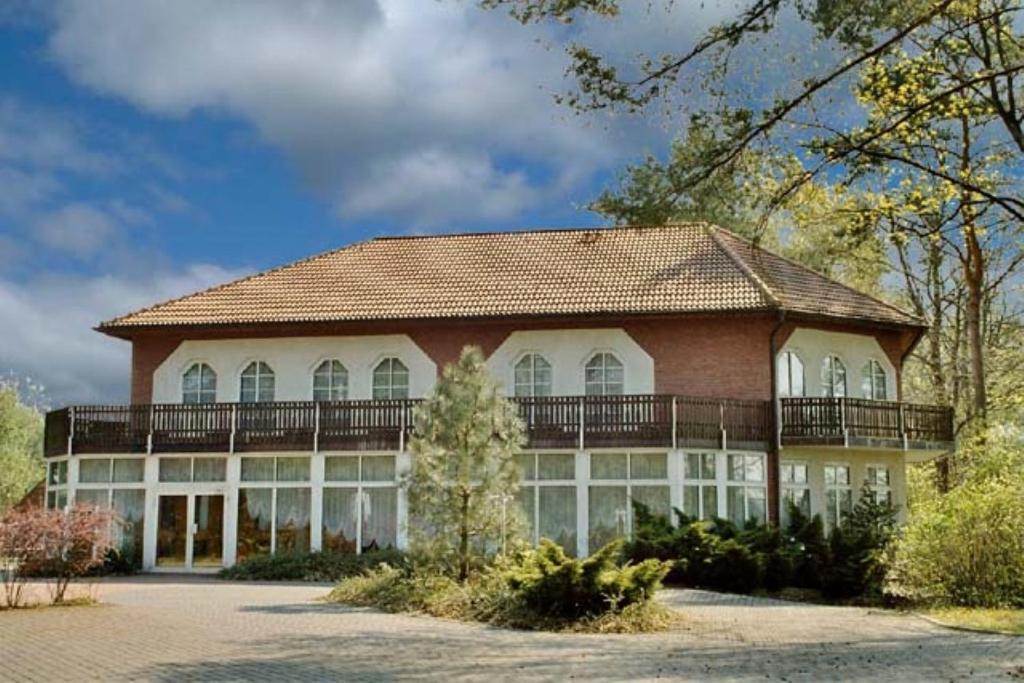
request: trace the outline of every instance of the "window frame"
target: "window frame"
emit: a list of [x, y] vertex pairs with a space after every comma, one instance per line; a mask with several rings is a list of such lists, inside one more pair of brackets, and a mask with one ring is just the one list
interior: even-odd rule
[[[888, 465], [875, 462], [865, 464], [865, 473], [864, 482], [877, 503], [887, 502], [890, 506], [895, 504], [893, 492], [892, 475], [892, 468]], [[876, 473], [880, 471], [885, 471], [885, 483], [878, 483], [877, 476], [872, 477], [872, 472]], [[884, 493], [884, 497], [879, 495]]]
[[[370, 503], [368, 490], [373, 489], [387, 489], [396, 491], [395, 530], [395, 540], [397, 544], [400, 523], [397, 510], [397, 494], [400, 484], [397, 455], [392, 453], [360, 453], [356, 454], [329, 454], [325, 456], [324, 473], [322, 488], [320, 522], [322, 539], [325, 516], [326, 491], [331, 490], [355, 490], [359, 506], [359, 518], [356, 522], [355, 555], [363, 554], [363, 526], [368, 518], [367, 514]], [[391, 457], [395, 473], [390, 480], [364, 479], [365, 459], [375, 457]], [[327, 458], [353, 458], [357, 460], [357, 473], [355, 479], [335, 479], [327, 477]]]
[[[553, 366], [542, 353], [535, 351], [525, 351], [512, 363], [512, 396], [518, 398], [551, 397], [553, 390]], [[544, 362], [547, 367], [548, 379], [545, 392], [538, 392], [537, 371], [537, 360]], [[520, 365], [529, 359], [529, 384], [519, 383], [519, 375]], [[528, 387], [528, 393], [520, 393], [520, 387]]]
[[[764, 505], [764, 517], [757, 521], [762, 524], [767, 523], [770, 515], [768, 507], [768, 459], [765, 453], [726, 451], [724, 463], [725, 467], [724, 478], [725, 478], [724, 501], [725, 516], [741, 528], [752, 518], [750, 511], [751, 504], [750, 489], [759, 489], [763, 497]], [[729, 496], [731, 487], [743, 490], [744, 516], [741, 522], [737, 522], [729, 517]], [[747, 480], [748, 459], [755, 457], [760, 460], [761, 480]], [[730, 464], [730, 458], [739, 457], [743, 458], [743, 479], [733, 479]]]
[[[350, 374], [347, 367], [339, 358], [324, 358], [314, 366], [311, 376], [311, 397], [314, 402], [327, 402], [348, 400], [350, 381]], [[326, 388], [317, 386], [318, 376], [322, 376], [320, 372], [324, 365], [328, 366], [327, 378], [328, 384]], [[337, 388], [336, 382], [335, 364], [340, 368], [340, 376], [344, 378], [340, 388], [340, 396], [334, 396]], [[328, 398], [317, 398], [317, 390], [327, 390]]]
[[[210, 363], [202, 360], [197, 360], [190, 363], [180, 375], [180, 397], [183, 405], [198, 405], [216, 403], [219, 379], [219, 375]], [[187, 393], [186, 384], [186, 377], [194, 369], [198, 369], [198, 375], [195, 392]], [[203, 390], [204, 368], [212, 375], [213, 383], [212, 390]], [[194, 394], [196, 400], [190, 401], [186, 397]], [[204, 394], [213, 394], [205, 398], [209, 400], [204, 400]]]
[[[265, 361], [256, 359], [246, 363], [239, 375], [239, 403], [267, 403], [276, 401], [276, 373], [270, 364]], [[255, 373], [252, 377], [254, 384], [254, 394], [252, 400], [246, 400], [245, 382], [248, 378], [247, 373], [251, 368], [255, 368]], [[263, 396], [264, 391], [261, 386], [261, 379], [269, 376], [271, 380], [270, 397]]]
[[[805, 460], [781, 460], [779, 467], [780, 497], [780, 523], [784, 526], [788, 524], [788, 507], [786, 503], [794, 498], [793, 494], [798, 492], [801, 499], [806, 495], [807, 506], [804, 511], [808, 518], [812, 516], [810, 472], [809, 462]], [[797, 482], [795, 476], [791, 477], [791, 481], [787, 481], [786, 470], [789, 469], [795, 472], [797, 468], [803, 468], [804, 474], [804, 482]]]
[[[862, 366], [861, 373], [861, 388], [863, 396], [866, 399], [883, 401], [888, 400], [889, 374], [883, 363], [876, 358], [871, 358]], [[878, 396], [880, 387], [882, 396]], [[877, 386], [880, 379], [881, 387]]]
[[[828, 532], [840, 526], [852, 510], [855, 503], [852, 476], [852, 468], [850, 462], [832, 461], [823, 464], [823, 485], [825, 516], [825, 527]], [[830, 468], [840, 468], [846, 470], [846, 484], [834, 482], [828, 483], [828, 472]], [[849, 501], [849, 510], [843, 510], [843, 493], [846, 493]], [[834, 504], [829, 502], [829, 494], [832, 490], [836, 492]]]
[[[397, 355], [385, 355], [372, 365], [371, 374], [371, 399], [376, 400], [408, 400], [411, 395], [411, 373], [407, 364]], [[394, 382], [395, 372], [395, 364], [400, 365], [404, 370], [406, 379], [404, 390], [404, 396], [395, 396], [395, 390], [396, 386]], [[387, 377], [387, 397], [378, 397], [378, 386], [377, 382], [378, 370], [386, 363], [388, 364]]]
[[[777, 387], [779, 397], [785, 398], [806, 396], [806, 366], [800, 353], [795, 350], [788, 349], [780, 352], [776, 361]], [[792, 359], [795, 358], [799, 365], [800, 392], [792, 392], [792, 381], [794, 376]], [[782, 375], [780, 366], [785, 359], [786, 367], [786, 385], [782, 384]]]
[[[849, 371], [846, 363], [840, 355], [836, 353], [827, 353], [823, 359], [820, 370], [821, 392], [823, 397], [836, 398], [844, 398], [849, 396]], [[837, 367], [842, 369], [842, 393], [838, 394], [835, 392], [836, 386], [836, 371]], [[826, 382], [826, 376], [830, 378]]]
[[[592, 353], [583, 364], [584, 396], [620, 396], [625, 394], [626, 384], [626, 369], [622, 359], [612, 350], [599, 350]], [[621, 379], [618, 383], [619, 387], [618, 392], [609, 392], [609, 386], [616, 384], [608, 380], [608, 371], [615, 368], [607, 363], [608, 359], [614, 360], [621, 372]], [[588, 373], [592, 369], [600, 370], [601, 376], [600, 382], [591, 382], [588, 377]], [[591, 385], [600, 384], [600, 393], [591, 392]], [[599, 368], [592, 368], [592, 364], [600, 358], [601, 363]]]

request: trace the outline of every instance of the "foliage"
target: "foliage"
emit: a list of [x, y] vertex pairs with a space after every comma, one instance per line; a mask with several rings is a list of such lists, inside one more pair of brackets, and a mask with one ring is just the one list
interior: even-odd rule
[[[1019, 452], [1012, 458], [1006, 458], [1005, 463], [1013, 466], [1001, 467], [992, 462], [979, 469], [985, 473], [968, 478], [947, 493], [922, 500], [911, 507], [909, 519], [890, 556], [886, 590], [894, 596], [916, 602], [983, 607], [1024, 606], [1024, 468], [1017, 467]], [[997, 446], [991, 460], [999, 460]]]
[[618, 609], [648, 600], [659, 587], [669, 568], [665, 563], [650, 558], [634, 565], [618, 566], [623, 548], [623, 540], [614, 541], [583, 560], [568, 557], [562, 547], [547, 539], [543, 539], [534, 552], [524, 553], [522, 562], [506, 571], [511, 588], [521, 595], [524, 605], [533, 612], [550, 617], [573, 620]]
[[[103, 564], [105, 555], [113, 546], [112, 533], [115, 517], [111, 511], [89, 505], [77, 505], [65, 511], [33, 507], [10, 512], [0, 523], [0, 554], [8, 560], [7, 574], [14, 572], [15, 576], [5, 579], [13, 584], [28, 576], [42, 576], [50, 579], [52, 601], [59, 604], [63, 601], [68, 585], [75, 579], [86, 575], [95, 568]], [[13, 592], [8, 590], [9, 603]], [[16, 597], [20, 591], [13, 591]]]
[[329, 596], [327, 600], [377, 608], [391, 612], [424, 612], [438, 617], [475, 621], [514, 628], [595, 632], [643, 632], [665, 629], [675, 621], [670, 610], [650, 600], [667, 568], [657, 561], [625, 566], [620, 565], [621, 543], [608, 545], [589, 559], [579, 560], [567, 557], [558, 545], [545, 539], [537, 550], [519, 546], [507, 555], [499, 556], [491, 565], [461, 583], [424, 565], [399, 567], [381, 565], [365, 573], [342, 581]]
[[397, 567], [403, 566], [406, 562], [404, 554], [396, 550], [380, 550], [361, 553], [313, 552], [305, 554], [284, 554], [250, 557], [230, 567], [222, 569], [218, 575], [221, 579], [263, 581], [327, 581], [336, 582], [348, 577], [358, 575], [381, 564]]
[[[43, 420], [39, 410], [21, 400], [21, 383], [0, 381], [0, 514], [19, 502], [44, 476], [42, 457]], [[33, 387], [28, 385], [30, 392]]]
[[519, 486], [521, 473], [515, 457], [524, 443], [523, 426], [514, 405], [499, 395], [498, 385], [489, 375], [482, 352], [477, 347], [465, 347], [457, 363], [446, 367], [432, 394], [417, 407], [414, 434], [410, 442], [413, 465], [406, 482], [409, 498], [412, 545], [415, 554], [465, 582], [473, 569], [479, 569], [488, 555], [500, 549], [520, 534], [523, 524], [518, 508], [512, 502]]
[[634, 537], [625, 547], [625, 555], [634, 562], [654, 558], [671, 563], [672, 569], [666, 578], [669, 582], [730, 592], [747, 593], [763, 590], [778, 592], [790, 587], [822, 590], [826, 597], [834, 599], [879, 595], [882, 572], [880, 561], [883, 551], [892, 535], [895, 523], [895, 510], [888, 504], [877, 503], [865, 490], [852, 514], [826, 540], [820, 516], [808, 517], [793, 506], [789, 512], [789, 522], [785, 530], [768, 525], [750, 524], [741, 528], [722, 518], [705, 521], [694, 520], [677, 510], [678, 525], [672, 526], [665, 517], [653, 515], [643, 504], [634, 503], [636, 523]]

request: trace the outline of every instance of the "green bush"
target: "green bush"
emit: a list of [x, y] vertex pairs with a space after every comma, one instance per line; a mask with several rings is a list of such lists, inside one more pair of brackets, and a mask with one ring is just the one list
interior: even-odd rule
[[220, 578], [231, 580], [281, 581], [316, 581], [335, 582], [347, 577], [358, 575], [382, 563], [402, 567], [406, 562], [406, 556], [398, 550], [372, 550], [359, 555], [347, 553], [327, 552], [314, 552], [306, 554], [283, 554], [252, 557], [222, 570], [219, 574]]
[[584, 560], [568, 557], [562, 547], [547, 539], [542, 539], [536, 551], [525, 553], [522, 562], [505, 570], [508, 583], [521, 597], [526, 608], [540, 615], [562, 619], [578, 619], [624, 608], [629, 605], [647, 601], [660, 586], [669, 569], [667, 564], [655, 559], [645, 560], [635, 565], [620, 565], [624, 543], [621, 539], [608, 544]]
[[696, 521], [677, 510], [678, 525], [673, 527], [665, 517], [653, 515], [643, 504], [634, 503], [635, 516], [634, 537], [625, 547], [625, 556], [635, 563], [651, 558], [672, 564], [666, 580], [671, 583], [737, 593], [749, 593], [762, 590], [777, 592], [789, 587], [821, 589], [828, 598], [844, 599], [861, 595], [879, 596], [883, 572], [881, 560], [885, 547], [892, 535], [896, 511], [888, 504], [879, 504], [865, 491], [850, 517], [827, 540], [819, 515], [809, 518], [794, 507], [790, 509], [790, 520], [785, 530], [773, 526], [750, 523], [741, 528], [727, 520], [716, 518], [709, 521]]
[[1024, 471], [1002, 472], [968, 481], [942, 496], [927, 500], [912, 509], [907, 525], [895, 543], [889, 562], [886, 590], [892, 596], [910, 601], [981, 607], [1024, 607]]
[[362, 606], [370, 606], [391, 612], [422, 612], [440, 617], [467, 620], [525, 629], [563, 630], [567, 629], [591, 632], [643, 632], [664, 629], [674, 621], [671, 611], [650, 599], [667, 570], [667, 565], [653, 560], [637, 565], [621, 566], [621, 542], [611, 544], [586, 560], [577, 560], [566, 556], [559, 545], [545, 539], [538, 549], [519, 548], [464, 582], [459, 582], [424, 565], [396, 567], [383, 565], [342, 581], [329, 596], [327, 600]]

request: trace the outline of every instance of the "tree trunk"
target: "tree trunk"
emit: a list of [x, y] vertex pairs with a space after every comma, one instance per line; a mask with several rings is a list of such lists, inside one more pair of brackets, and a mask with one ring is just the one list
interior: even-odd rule
[[[942, 244], [937, 240], [932, 240], [928, 247], [928, 263], [927, 288], [930, 307], [928, 341], [928, 363], [934, 401], [939, 405], [947, 405], [946, 374], [942, 354], [942, 339], [944, 326], [942, 265], [943, 259]], [[936, 482], [938, 490], [943, 493], [949, 492], [950, 484], [950, 454], [936, 459]]]
[[469, 492], [463, 490], [462, 497], [460, 523], [459, 567], [459, 581], [464, 582], [468, 579], [469, 571]]
[[[973, 193], [965, 190], [962, 196], [961, 210], [965, 243], [964, 274], [964, 284], [967, 296], [965, 318], [970, 364], [970, 380], [972, 392], [971, 414], [976, 427], [984, 428], [987, 410], [986, 379], [985, 375], [982, 310], [984, 303], [985, 259], [977, 233], [976, 212], [973, 203]], [[961, 162], [961, 177], [966, 181], [972, 175], [970, 126], [966, 116], [961, 116], [962, 137]]]

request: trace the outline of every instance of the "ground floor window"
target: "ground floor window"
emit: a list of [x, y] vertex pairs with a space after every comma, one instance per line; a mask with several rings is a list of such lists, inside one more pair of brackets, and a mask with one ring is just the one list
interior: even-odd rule
[[226, 459], [222, 457], [164, 457], [159, 460], [158, 478], [161, 483], [187, 483], [224, 482], [226, 478]]
[[394, 547], [397, 542], [397, 491], [395, 487], [326, 487], [323, 492], [323, 508], [322, 541], [324, 550], [339, 552], [363, 552]]
[[527, 522], [529, 539], [535, 544], [542, 538], [548, 538], [559, 544], [570, 556], [577, 553], [577, 516], [576, 463], [575, 455], [571, 453], [530, 453], [519, 455], [519, 464], [524, 478], [516, 498]]
[[829, 463], [824, 466], [825, 495], [826, 509], [826, 524], [829, 529], [833, 529], [839, 526], [844, 519], [852, 512], [853, 502], [853, 493], [850, 476], [850, 467], [846, 464]]
[[692, 519], [710, 519], [719, 515], [716, 453], [685, 453], [684, 457], [683, 512]]
[[886, 465], [868, 465], [866, 471], [865, 482], [877, 503], [892, 505], [893, 499], [891, 485], [890, 470]]
[[591, 453], [590, 458], [590, 476], [591, 484], [588, 491], [588, 548], [593, 552], [616, 538], [629, 536], [632, 532], [633, 502], [643, 504], [654, 514], [668, 517], [671, 513], [670, 491], [666, 453], [621, 453]]
[[806, 462], [783, 461], [780, 466], [781, 514], [782, 526], [788, 525], [790, 518], [790, 506], [797, 507], [805, 516], [810, 517], [811, 513], [811, 500], [808, 473], [808, 466]]
[[239, 489], [236, 557], [240, 561], [249, 557], [277, 553], [307, 553], [310, 549], [310, 528], [311, 490], [305, 487], [271, 488], [250, 488]]
[[767, 518], [767, 496], [765, 470], [765, 457], [760, 454], [737, 454], [729, 453], [727, 457], [727, 518], [739, 526], [744, 526], [749, 522], [764, 523]]

